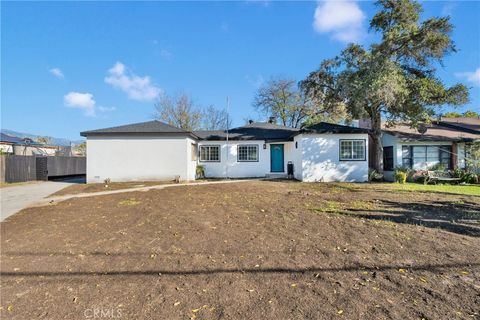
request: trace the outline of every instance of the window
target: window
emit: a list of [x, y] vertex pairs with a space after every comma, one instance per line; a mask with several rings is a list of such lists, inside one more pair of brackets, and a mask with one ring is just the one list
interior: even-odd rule
[[220, 146], [216, 145], [203, 145], [205, 146], [200, 146], [200, 161], [205, 162], [220, 162]]
[[347, 160], [360, 161], [366, 161], [366, 150], [365, 140], [340, 140], [340, 160], [343, 161]]
[[402, 165], [405, 167], [414, 169], [419, 170], [425, 170], [436, 165], [440, 163], [444, 165], [446, 169], [451, 169], [451, 146], [421, 145], [423, 146], [402, 146]]
[[238, 145], [237, 148], [237, 161], [241, 162], [252, 161], [258, 161], [258, 145]]
[[385, 171], [392, 171], [394, 166], [393, 146], [383, 147], [383, 166]]
[[195, 161], [197, 160], [198, 148], [197, 144], [192, 143], [191, 146], [191, 161]]

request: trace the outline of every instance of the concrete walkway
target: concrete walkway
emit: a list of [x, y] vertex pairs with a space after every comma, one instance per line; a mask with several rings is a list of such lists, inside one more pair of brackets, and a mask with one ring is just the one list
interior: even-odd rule
[[4, 220], [8, 217], [29, 206], [40, 201], [47, 196], [60, 190], [74, 183], [79, 183], [74, 180], [67, 180], [63, 181], [49, 181], [41, 182], [39, 181], [22, 184], [15, 186], [11, 186], [0, 188], [0, 221]]
[[238, 180], [224, 180], [216, 181], [196, 182], [188, 183], [168, 184], [149, 186], [128, 188], [115, 190], [95, 192], [83, 193], [66, 195], [56, 196], [40, 199], [35, 203], [30, 206], [41, 206], [70, 199], [77, 198], [81, 198], [98, 196], [114, 194], [134, 192], [145, 192], [151, 190], [158, 190], [172, 187], [193, 186], [205, 185], [220, 184], [237, 183], [242, 182], [257, 181], [261, 179], [242, 179]]

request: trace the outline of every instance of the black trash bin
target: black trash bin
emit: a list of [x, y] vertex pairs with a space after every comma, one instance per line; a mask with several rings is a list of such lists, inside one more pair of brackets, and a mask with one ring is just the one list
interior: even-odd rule
[[294, 172], [294, 166], [292, 161], [288, 161], [287, 166], [287, 174], [289, 179], [293, 178]]

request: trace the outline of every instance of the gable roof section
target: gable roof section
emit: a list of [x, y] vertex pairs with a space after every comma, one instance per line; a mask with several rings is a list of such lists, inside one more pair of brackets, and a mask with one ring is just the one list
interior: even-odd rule
[[336, 124], [324, 122], [319, 123], [311, 126], [306, 127], [301, 130], [301, 133], [307, 133], [305, 134], [314, 133], [320, 134], [323, 133], [339, 133], [343, 134], [348, 133], [368, 133], [369, 131], [368, 129], [355, 127]]
[[[229, 140], [255, 140], [278, 141], [285, 141], [292, 140], [294, 135], [298, 133], [299, 129], [279, 125], [268, 123], [255, 122], [247, 125], [229, 130], [228, 135]], [[218, 130], [216, 131], [195, 131], [194, 134], [200, 138], [205, 140], [218, 141], [226, 140], [227, 134], [227, 130]]]
[[95, 130], [81, 132], [80, 135], [85, 137], [99, 135], [104, 135], [127, 134], [131, 135], [152, 134], [160, 134], [169, 135], [167, 134], [180, 135], [193, 136], [191, 132], [172, 126], [157, 120], [132, 124], [113, 127]]

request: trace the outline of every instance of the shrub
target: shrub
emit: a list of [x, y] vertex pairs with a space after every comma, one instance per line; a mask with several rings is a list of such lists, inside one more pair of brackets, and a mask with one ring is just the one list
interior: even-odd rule
[[433, 171], [439, 171], [443, 172], [447, 170], [446, 169], [445, 165], [441, 163], [438, 163], [434, 165], [429, 167], [428, 170]]
[[396, 170], [394, 174], [395, 183], [396, 182], [400, 183], [404, 185], [407, 179], [407, 173], [403, 171]]
[[369, 169], [368, 180], [369, 182], [376, 181], [382, 181], [383, 179], [383, 174], [379, 173], [375, 170], [373, 169]]
[[197, 165], [196, 170], [196, 178], [204, 178], [205, 176], [205, 167], [202, 165]]

